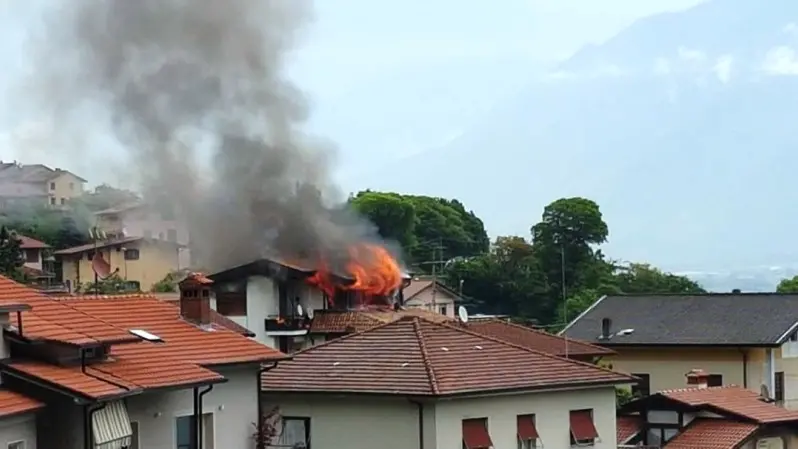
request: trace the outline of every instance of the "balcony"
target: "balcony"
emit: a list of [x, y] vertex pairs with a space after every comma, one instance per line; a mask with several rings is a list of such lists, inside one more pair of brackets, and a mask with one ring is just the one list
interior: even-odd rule
[[310, 327], [311, 321], [309, 318], [300, 316], [270, 316], [265, 319], [265, 326], [266, 334], [272, 336], [297, 336], [306, 335]]

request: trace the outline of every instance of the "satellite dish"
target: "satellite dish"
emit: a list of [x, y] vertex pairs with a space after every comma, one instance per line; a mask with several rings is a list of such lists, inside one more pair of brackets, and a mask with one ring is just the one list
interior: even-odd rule
[[760, 395], [763, 399], [767, 400], [771, 398], [770, 395], [768, 387], [766, 384], [761, 384], [760, 391]]
[[458, 311], [458, 315], [461, 322], [466, 323], [468, 322], [468, 317], [469, 319], [468, 313], [465, 307], [463, 306], [459, 306]]
[[307, 312], [307, 316], [309, 319], [313, 319], [314, 315], [313, 309], [307, 309], [306, 314]]
[[303, 316], [303, 306], [302, 308], [301, 304], [297, 304], [296, 307], [296, 312], [298, 316]]

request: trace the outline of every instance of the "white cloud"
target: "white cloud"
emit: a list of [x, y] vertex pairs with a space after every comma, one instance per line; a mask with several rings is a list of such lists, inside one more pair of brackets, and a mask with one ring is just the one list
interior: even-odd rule
[[689, 62], [695, 62], [697, 63], [702, 62], [706, 59], [706, 55], [702, 51], [685, 47], [679, 47], [678, 51], [678, 55], [680, 59]]
[[713, 69], [717, 77], [721, 82], [725, 84], [729, 82], [731, 75], [732, 68], [733, 62], [733, 57], [730, 55], [725, 55], [718, 58], [717, 59]]
[[786, 46], [773, 47], [766, 55], [762, 66], [762, 70], [771, 75], [798, 75], [798, 58], [794, 49]]

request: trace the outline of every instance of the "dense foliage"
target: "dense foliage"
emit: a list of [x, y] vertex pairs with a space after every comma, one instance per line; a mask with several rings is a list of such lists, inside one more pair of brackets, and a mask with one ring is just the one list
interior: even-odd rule
[[23, 253], [20, 247], [21, 242], [14, 231], [13, 231], [2, 225], [0, 228], [0, 274], [18, 281], [23, 281], [25, 276], [22, 270], [25, 261]]
[[[457, 290], [461, 289], [469, 307], [476, 313], [507, 314], [534, 323], [550, 326], [552, 330], [572, 319], [601, 296], [607, 294], [680, 293], [703, 293], [702, 287], [688, 278], [664, 272], [644, 263], [620, 264], [608, 259], [599, 248], [609, 238], [609, 229], [597, 204], [587, 198], [565, 198], [557, 200], [545, 207], [539, 222], [531, 226], [530, 238], [519, 236], [500, 236], [490, 243], [481, 219], [456, 200], [365, 191], [351, 198], [351, 205], [374, 223], [382, 236], [400, 243], [411, 266], [420, 271], [430, 271], [429, 261], [444, 260], [439, 266], [444, 280]], [[432, 253], [437, 246], [443, 247], [438, 253]]]

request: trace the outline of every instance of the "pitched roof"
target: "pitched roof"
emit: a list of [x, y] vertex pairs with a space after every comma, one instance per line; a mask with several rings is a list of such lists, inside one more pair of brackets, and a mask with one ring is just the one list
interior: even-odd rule
[[[130, 394], [147, 388], [170, 387], [224, 381], [223, 377], [205, 367], [238, 363], [255, 363], [285, 359], [287, 355], [219, 326], [202, 329], [182, 319], [177, 307], [148, 295], [93, 296], [89, 297], [71, 296], [51, 298], [0, 276], [0, 306], [11, 303], [11, 299], [28, 304], [32, 310], [22, 312], [22, 330], [14, 317], [11, 322], [18, 326], [10, 330], [24, 338], [41, 338], [74, 344], [103, 342], [112, 344], [108, 361], [90, 365], [85, 371], [77, 367], [62, 367], [36, 361], [14, 359], [6, 362], [3, 369], [13, 375], [32, 377], [57, 385], [66, 390], [90, 398], [103, 398]], [[144, 330], [159, 337], [161, 342], [143, 341], [129, 332], [134, 329]], [[130, 344], [113, 344], [124, 340]]]
[[[798, 327], [798, 294], [754, 293], [723, 293], [696, 295], [650, 295], [608, 296], [602, 298], [566, 327], [562, 333], [570, 337], [609, 346], [632, 345], [713, 345], [756, 346], [779, 345]], [[635, 329], [632, 333], [625, 335], [616, 335], [607, 340], [600, 340], [603, 318], [611, 319], [611, 335], [623, 329]]]
[[43, 249], [50, 248], [50, 245], [35, 239], [22, 235], [17, 235], [17, 237], [20, 241], [20, 249]]
[[561, 356], [569, 355], [586, 356], [603, 356], [615, 354], [612, 350], [578, 340], [568, 339], [539, 330], [502, 320], [490, 318], [492, 319], [471, 319], [464, 326], [468, 329], [475, 332], [493, 337], [531, 349]]
[[757, 424], [736, 422], [723, 419], [699, 418], [692, 421], [685, 430], [669, 441], [666, 447], [670, 449], [736, 449], [759, 428]]
[[77, 246], [56, 251], [52, 254], [59, 255], [71, 255], [78, 254], [114, 246], [120, 246], [126, 244], [143, 241], [151, 243], [178, 247], [183, 246], [177, 243], [159, 239], [150, 239], [143, 237], [127, 237], [123, 238], [115, 238], [97, 242]]
[[24, 413], [32, 412], [44, 407], [44, 404], [38, 401], [18, 393], [5, 389], [0, 389], [0, 418], [4, 418]]
[[415, 316], [436, 322], [454, 322], [453, 318], [435, 312], [419, 309], [410, 308], [398, 311], [388, 310], [359, 310], [351, 311], [323, 310], [315, 311], [309, 333], [322, 334], [345, 334], [363, 331], [382, 324], [398, 320], [407, 316]]
[[652, 397], [658, 395], [691, 407], [714, 409], [716, 412], [733, 415], [737, 417], [747, 419], [759, 424], [768, 424], [780, 422], [798, 422], [798, 411], [788, 410], [760, 400], [759, 394], [747, 389], [736, 386], [725, 386], [723, 387], [689, 388], [661, 391]]
[[459, 295], [440, 282], [436, 282], [434, 279], [427, 277], [417, 277], [412, 279], [409, 285], [402, 290], [403, 296], [405, 302], [412, 300], [421, 293], [431, 288], [436, 283], [436, 288], [456, 298], [459, 296]]
[[295, 354], [293, 359], [282, 363], [263, 375], [263, 388], [268, 391], [363, 393], [440, 396], [507, 390], [529, 390], [582, 385], [607, 385], [633, 383], [635, 378], [589, 364], [566, 359], [525, 348], [445, 323], [437, 323], [417, 317], [407, 316], [400, 319], [357, 333], [326, 342]]
[[82, 182], [89, 182], [69, 171], [58, 168], [54, 169], [42, 164], [29, 164], [25, 165], [19, 164], [3, 164], [3, 168], [0, 172], [1, 179], [19, 182], [26, 182], [30, 183], [37, 182], [44, 182], [54, 178], [63, 174], [70, 174]]
[[625, 444], [638, 434], [641, 433], [643, 420], [637, 416], [617, 416], [616, 435], [617, 444], [620, 445]]

